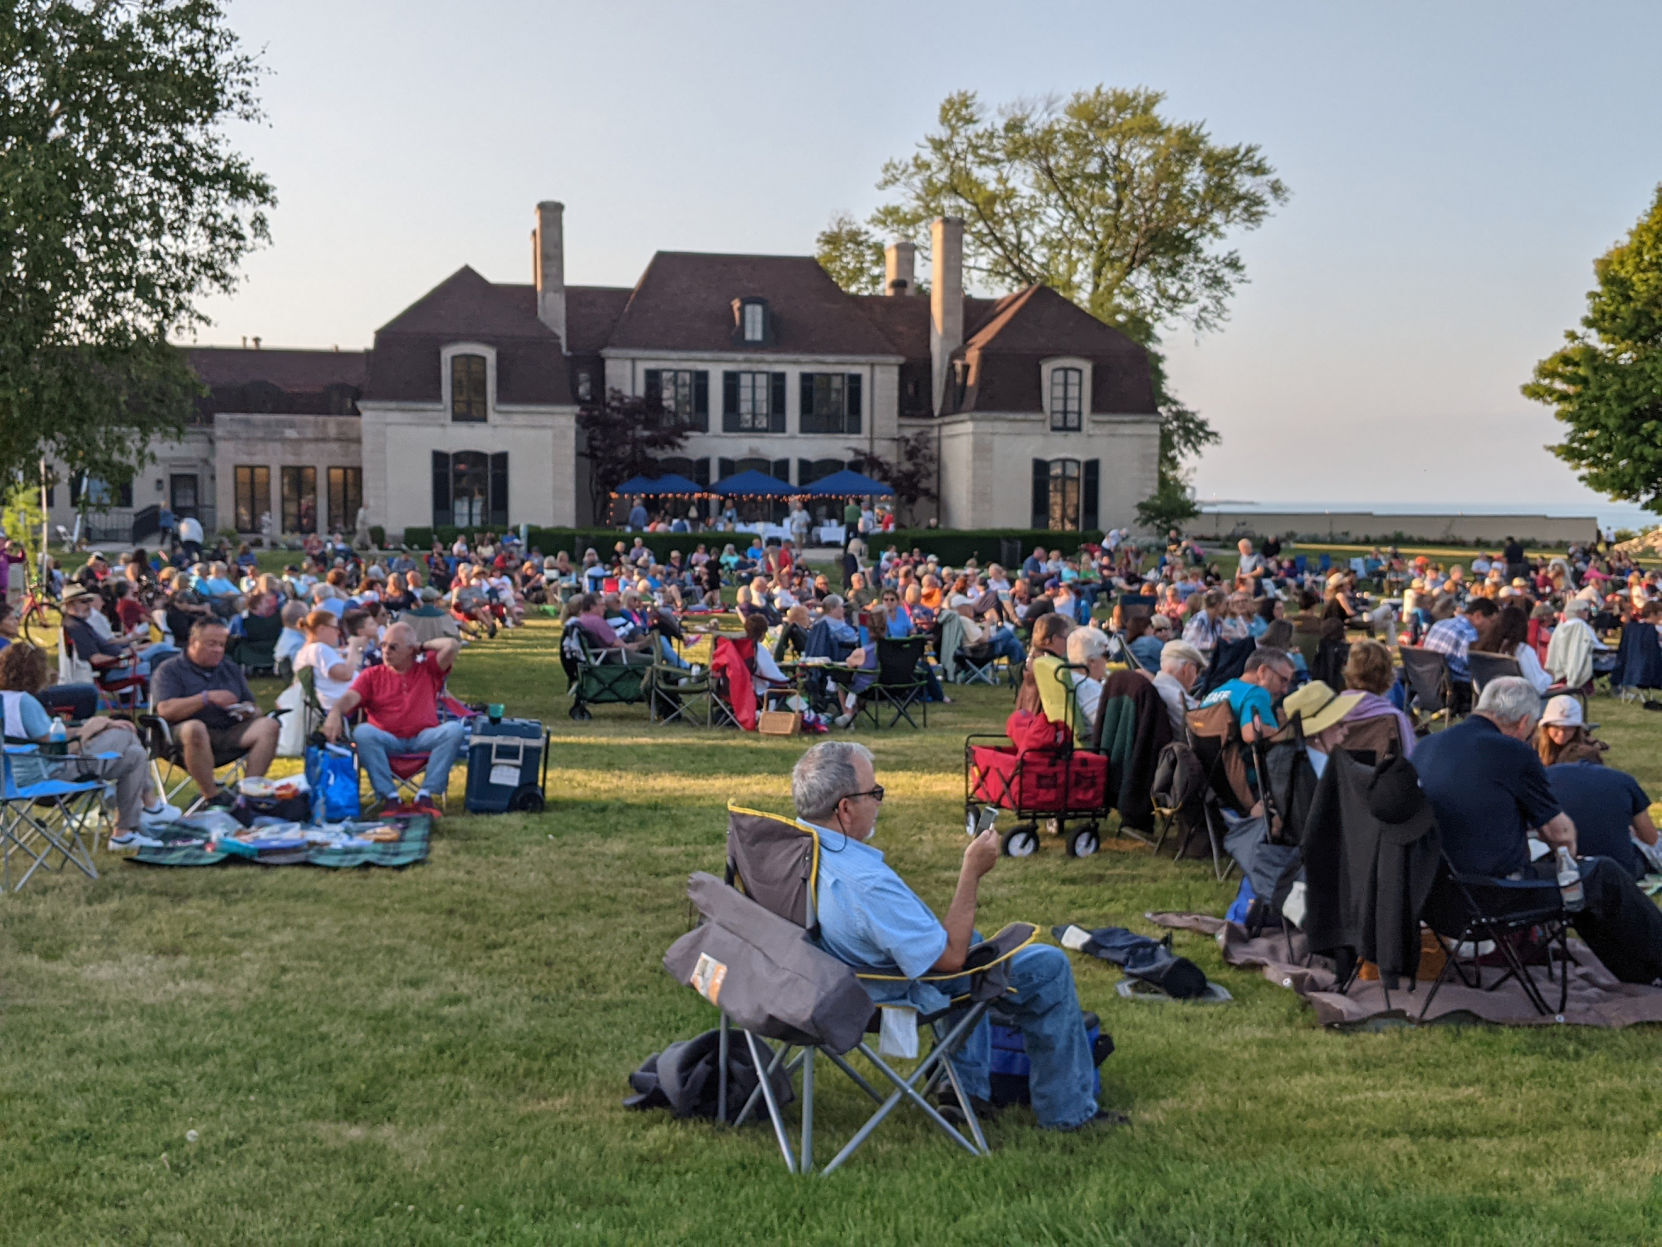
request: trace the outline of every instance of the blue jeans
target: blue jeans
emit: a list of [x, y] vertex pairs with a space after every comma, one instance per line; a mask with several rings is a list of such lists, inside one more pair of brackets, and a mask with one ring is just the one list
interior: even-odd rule
[[388, 762], [389, 755], [430, 754], [422, 786], [427, 792], [441, 796], [447, 791], [450, 772], [467, 741], [467, 728], [462, 721], [453, 721], [423, 730], [412, 738], [401, 739], [363, 722], [353, 729], [353, 737], [361, 764], [377, 797], [385, 800], [396, 796], [399, 787]]
[[[1055, 946], [1031, 945], [1011, 958], [1011, 993], [1006, 993], [993, 1007], [998, 1017], [1011, 1021], [1022, 1034], [1031, 1068], [1029, 1085], [1033, 1110], [1041, 1128], [1066, 1129], [1080, 1125], [1096, 1114], [1095, 1071], [1067, 954]], [[989, 1068], [991, 1052], [990, 1022], [985, 1020], [971, 1032], [953, 1060], [968, 1096], [990, 1100]]]
[[1002, 625], [992, 630], [988, 640], [991, 654], [995, 657], [1005, 657], [1013, 667], [1018, 667], [1025, 662], [1026, 653], [1022, 644], [1008, 625]]

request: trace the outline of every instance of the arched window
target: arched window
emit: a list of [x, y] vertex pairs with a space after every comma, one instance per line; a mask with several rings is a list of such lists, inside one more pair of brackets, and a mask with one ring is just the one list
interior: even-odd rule
[[483, 355], [459, 354], [451, 357], [451, 409], [453, 422], [484, 422], [487, 418], [487, 361]]
[[1050, 374], [1050, 426], [1053, 431], [1075, 431], [1081, 429], [1083, 402], [1083, 370], [1075, 367], [1055, 367]]
[[1099, 520], [1100, 459], [1081, 460], [1068, 458], [1032, 460], [1032, 528], [1059, 531], [1095, 530]]

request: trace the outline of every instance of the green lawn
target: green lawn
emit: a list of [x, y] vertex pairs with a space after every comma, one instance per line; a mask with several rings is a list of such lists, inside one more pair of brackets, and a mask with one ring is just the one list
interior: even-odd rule
[[[647, 725], [642, 707], [602, 707], [582, 726], [568, 720], [550, 623], [466, 649], [455, 683], [462, 695], [548, 720], [556, 736], [545, 815], [446, 818], [428, 864], [401, 873], [242, 868], [161, 871], [110, 863], [99, 881], [58, 878], [0, 902], [0, 1242], [321, 1243], [996, 1243], [1633, 1242], [1662, 1240], [1662, 1036], [1653, 1030], [1435, 1028], [1341, 1035], [1319, 1029], [1291, 993], [1222, 964], [1210, 941], [1180, 932], [1177, 947], [1226, 984], [1237, 1003], [1209, 1008], [1120, 1001], [1110, 966], [1075, 959], [1082, 1003], [1100, 1013], [1120, 1048], [1104, 1067], [1107, 1102], [1132, 1114], [1131, 1127], [1080, 1137], [1043, 1135], [1017, 1110], [993, 1124], [991, 1160], [964, 1159], [915, 1115], [898, 1114], [845, 1169], [826, 1180], [788, 1177], [766, 1130], [735, 1131], [622, 1110], [626, 1076], [649, 1052], [715, 1024], [713, 1011], [661, 971], [660, 954], [690, 923], [683, 888], [689, 870], [719, 867], [727, 798], [783, 810], [799, 742]], [[869, 734], [888, 793], [877, 841], [927, 901], [945, 909], [961, 851], [962, 735], [1000, 722], [1009, 693], [978, 688], [931, 712], [928, 731]], [[1032, 859], [1002, 862], [983, 884], [983, 927], [1012, 919], [1140, 926], [1149, 909], [1223, 910], [1231, 895], [1200, 863], [1175, 864], [1123, 843], [1074, 861], [1053, 841]], [[1661, 718], [1596, 702], [1619, 762], [1662, 790]], [[863, 1119], [864, 1100], [828, 1071], [820, 1095], [821, 1158]]]

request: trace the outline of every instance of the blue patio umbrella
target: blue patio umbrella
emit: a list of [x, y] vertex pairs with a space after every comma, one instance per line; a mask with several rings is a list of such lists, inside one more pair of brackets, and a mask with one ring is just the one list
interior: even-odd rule
[[750, 469], [725, 478], [713, 485], [710, 492], [723, 497], [758, 496], [785, 497], [801, 491], [787, 483], [754, 469]]
[[660, 477], [636, 476], [618, 486], [615, 491], [616, 495], [633, 496], [697, 495], [705, 491], [696, 483], [678, 474], [673, 473]]
[[849, 469], [843, 469], [814, 483], [803, 490], [807, 495], [822, 497], [845, 497], [890, 496], [894, 493], [891, 487], [874, 479]]

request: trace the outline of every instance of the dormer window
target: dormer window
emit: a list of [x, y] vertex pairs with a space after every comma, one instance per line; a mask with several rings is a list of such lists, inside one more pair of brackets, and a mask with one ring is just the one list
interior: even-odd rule
[[451, 357], [451, 406], [453, 422], [484, 422], [487, 418], [487, 361], [483, 355], [459, 354]]
[[771, 339], [768, 307], [765, 298], [742, 298], [734, 301], [736, 324], [736, 337], [741, 343], [761, 345], [769, 343]]

